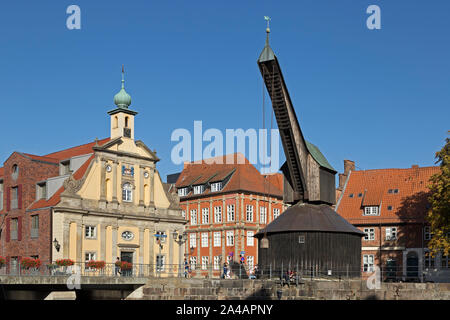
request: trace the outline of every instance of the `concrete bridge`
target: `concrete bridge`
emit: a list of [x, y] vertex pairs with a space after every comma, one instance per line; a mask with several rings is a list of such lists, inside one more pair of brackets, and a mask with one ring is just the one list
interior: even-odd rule
[[14, 300], [18, 299], [29, 300], [42, 300], [49, 296], [52, 292], [72, 292], [77, 299], [125, 299], [129, 294], [149, 281], [149, 277], [138, 277], [140, 276], [128, 277], [94, 276], [81, 276], [77, 277], [73, 275], [45, 276], [20, 276], [4, 275], [0, 277], [0, 300]]

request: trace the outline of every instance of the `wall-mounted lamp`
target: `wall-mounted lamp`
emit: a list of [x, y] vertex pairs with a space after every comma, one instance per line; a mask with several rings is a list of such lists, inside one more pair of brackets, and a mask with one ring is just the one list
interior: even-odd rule
[[53, 242], [53, 244], [55, 248], [57, 251], [58, 253], [60, 249], [60, 245], [56, 238], [55, 238]]

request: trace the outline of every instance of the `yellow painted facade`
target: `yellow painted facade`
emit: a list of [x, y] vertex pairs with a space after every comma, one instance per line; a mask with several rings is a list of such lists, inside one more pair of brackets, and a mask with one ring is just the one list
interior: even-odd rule
[[[114, 270], [114, 264], [117, 259], [130, 262], [135, 266], [148, 265], [153, 266], [163, 258], [165, 270], [174, 272], [183, 261], [184, 247], [174, 241], [173, 233], [183, 234], [186, 221], [182, 216], [177, 195], [169, 191], [169, 187], [163, 183], [156, 167], [158, 160], [155, 152], [150, 150], [143, 142], [134, 140], [134, 120], [135, 112], [125, 108], [118, 108], [109, 112], [111, 127], [111, 139], [102, 145], [98, 145], [93, 148], [93, 156], [82, 175], [75, 178], [75, 172], [64, 183], [65, 190], [61, 194], [61, 200], [53, 209], [53, 228], [55, 236], [61, 244], [59, 252], [53, 248], [53, 259], [68, 258], [81, 263], [92, 259], [110, 264], [109, 271]], [[167, 236], [162, 243], [162, 248], [158, 245], [155, 237], [156, 233], [163, 233]], [[144, 270], [156, 270], [154, 268]]]

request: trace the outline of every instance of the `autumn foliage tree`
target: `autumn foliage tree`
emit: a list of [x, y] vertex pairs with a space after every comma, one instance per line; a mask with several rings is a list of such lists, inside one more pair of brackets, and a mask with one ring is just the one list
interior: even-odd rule
[[436, 153], [436, 163], [439, 163], [440, 167], [440, 173], [433, 175], [430, 179], [431, 185], [429, 186], [431, 193], [429, 199], [431, 207], [427, 215], [427, 219], [430, 224], [433, 235], [428, 246], [433, 255], [441, 251], [442, 251], [444, 255], [449, 255], [450, 247], [450, 241], [449, 237], [450, 233], [450, 139], [446, 137], [446, 143], [442, 149]]

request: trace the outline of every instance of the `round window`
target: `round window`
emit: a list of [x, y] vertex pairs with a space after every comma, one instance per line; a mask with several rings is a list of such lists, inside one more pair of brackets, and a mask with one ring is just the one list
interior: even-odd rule
[[144, 172], [144, 177], [147, 178], [149, 177], [149, 173], [147, 172], [148, 171]]
[[134, 238], [134, 234], [130, 231], [124, 231], [121, 236], [122, 236], [123, 239], [129, 241], [133, 239]]
[[109, 172], [111, 172], [112, 168], [110, 165], [107, 165], [106, 167], [106, 171]]

